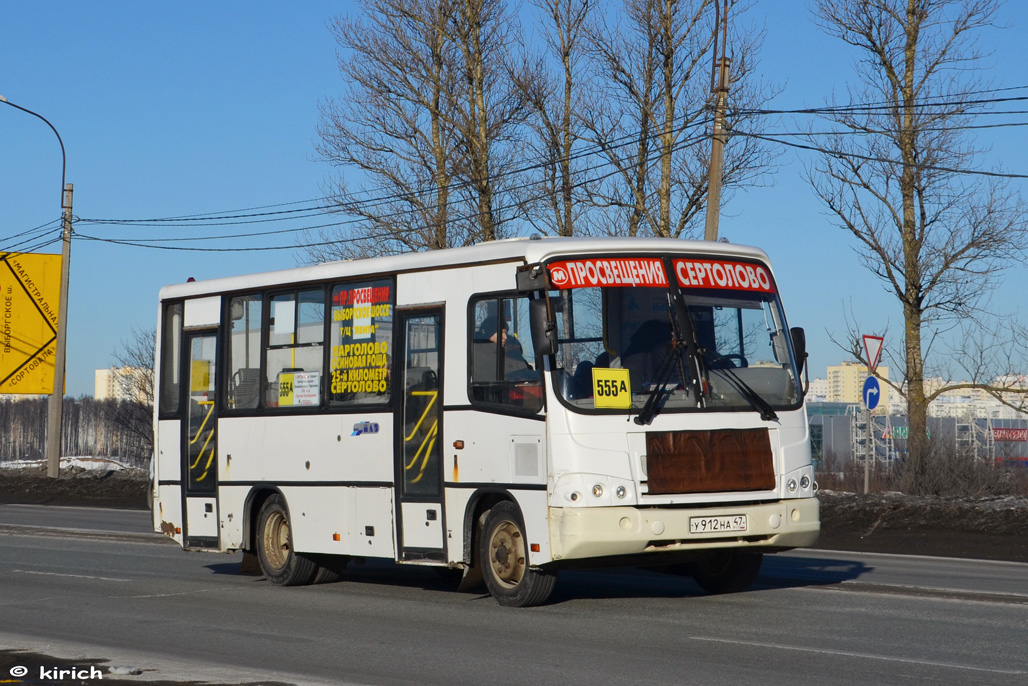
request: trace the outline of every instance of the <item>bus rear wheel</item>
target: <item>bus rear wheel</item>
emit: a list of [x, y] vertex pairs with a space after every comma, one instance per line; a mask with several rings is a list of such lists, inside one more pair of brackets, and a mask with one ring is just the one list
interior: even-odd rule
[[528, 550], [524, 535], [524, 526], [520, 512], [516, 505], [508, 501], [495, 504], [485, 515], [479, 538], [479, 558], [486, 587], [499, 604], [512, 607], [527, 607], [542, 604], [549, 598], [555, 586], [556, 576], [554, 571], [534, 569], [529, 566]]
[[311, 584], [318, 572], [318, 564], [311, 559], [295, 552], [292, 545], [292, 535], [288, 510], [284, 499], [281, 495], [275, 494], [268, 498], [261, 508], [257, 532], [257, 554], [261, 569], [265, 577], [275, 585], [291, 586]]
[[759, 553], [730, 550], [714, 550], [689, 567], [689, 573], [701, 588], [712, 594], [720, 594], [741, 592], [750, 588], [757, 578], [762, 564], [763, 555]]

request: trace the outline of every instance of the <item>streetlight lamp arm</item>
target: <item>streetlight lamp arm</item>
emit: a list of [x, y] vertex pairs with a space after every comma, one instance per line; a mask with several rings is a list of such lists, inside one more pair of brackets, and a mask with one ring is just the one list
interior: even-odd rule
[[53, 132], [57, 138], [61, 148], [62, 156], [62, 179], [61, 186], [62, 192], [61, 205], [64, 206], [64, 193], [66, 170], [66, 153], [62, 138], [51, 122], [38, 113], [11, 102], [4, 96], [0, 94], [0, 102], [32, 115], [43, 121]]

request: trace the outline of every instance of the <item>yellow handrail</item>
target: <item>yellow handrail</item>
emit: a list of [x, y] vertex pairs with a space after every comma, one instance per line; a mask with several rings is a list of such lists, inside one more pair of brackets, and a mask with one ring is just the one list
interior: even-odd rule
[[214, 400], [207, 400], [205, 401], [198, 401], [198, 405], [203, 406], [210, 406], [204, 419], [197, 431], [196, 437], [189, 441], [189, 445], [195, 444], [203, 430], [207, 422], [213, 413], [214, 409]]

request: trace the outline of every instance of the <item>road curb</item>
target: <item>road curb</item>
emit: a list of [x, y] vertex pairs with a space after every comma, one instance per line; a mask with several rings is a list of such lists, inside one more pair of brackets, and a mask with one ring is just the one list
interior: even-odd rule
[[40, 526], [0, 524], [0, 535], [33, 536], [43, 536], [67, 538], [74, 538], [156, 544], [176, 544], [173, 540], [161, 534], [153, 533], [116, 532], [108, 531]]

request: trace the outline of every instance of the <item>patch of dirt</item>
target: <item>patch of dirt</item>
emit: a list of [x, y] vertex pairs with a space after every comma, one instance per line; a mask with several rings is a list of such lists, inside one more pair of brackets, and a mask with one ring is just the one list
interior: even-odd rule
[[48, 478], [45, 466], [13, 469], [0, 469], [0, 504], [41, 504], [71, 506], [87, 506], [132, 509], [148, 509], [149, 476], [144, 470], [134, 469], [102, 470], [76, 467], [62, 467], [59, 479]]
[[[820, 491], [819, 497], [821, 504], [822, 534], [814, 548], [828, 549], [1028, 562], [1028, 497], [955, 498], [912, 497], [897, 493], [876, 493], [865, 496], [846, 492]], [[0, 503], [12, 503], [147, 509], [149, 481], [145, 471], [132, 469], [106, 471], [63, 468], [60, 480], [47, 478], [45, 468], [32, 469], [0, 469]]]
[[841, 492], [821, 491], [818, 496], [821, 502], [822, 534], [815, 548], [872, 552], [1028, 562], [1028, 498], [1011, 496], [976, 498], [915, 497], [897, 493], [877, 493], [865, 495]]

